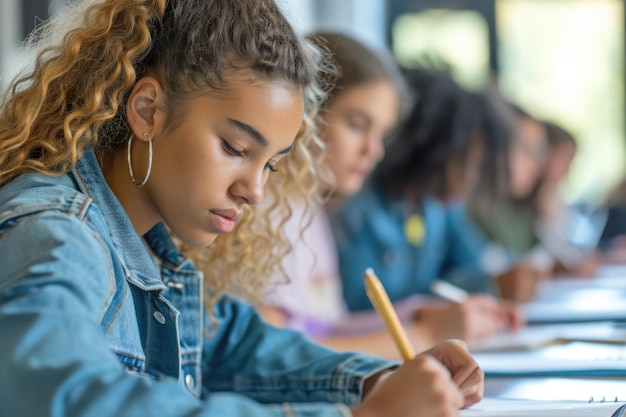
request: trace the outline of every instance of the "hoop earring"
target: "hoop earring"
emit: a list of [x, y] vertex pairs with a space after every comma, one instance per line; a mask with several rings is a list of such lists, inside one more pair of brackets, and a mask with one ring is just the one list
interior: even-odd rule
[[134, 135], [131, 133], [128, 140], [127, 151], [127, 159], [130, 177], [131, 181], [135, 186], [139, 187], [143, 187], [147, 182], [151, 172], [152, 160], [153, 151], [152, 150], [152, 139], [148, 133], [143, 133], [143, 136], [147, 138], [149, 145], [149, 153], [148, 166], [143, 180], [139, 184], [135, 179], [133, 170], [132, 166], [131, 155], [132, 140], [133, 142]]

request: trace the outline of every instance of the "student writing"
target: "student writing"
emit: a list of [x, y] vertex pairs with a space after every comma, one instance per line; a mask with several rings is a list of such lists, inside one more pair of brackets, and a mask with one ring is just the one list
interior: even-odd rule
[[[0, 109], [0, 331], [0, 414], [14, 416], [165, 416], [392, 415], [453, 416], [482, 397], [482, 375], [465, 378], [477, 365], [462, 345], [450, 341], [400, 365], [367, 355], [335, 352], [310, 342], [300, 334], [267, 326], [250, 306], [222, 294], [232, 280], [254, 276], [255, 269], [274, 262], [272, 254], [254, 246], [260, 234], [273, 235], [252, 207], [261, 202], [272, 172], [284, 168], [287, 179], [295, 171], [288, 158], [309, 149], [299, 142], [311, 138], [311, 125], [302, 121], [315, 117], [316, 55], [297, 36], [271, 0], [107, 0], [74, 3], [59, 12], [48, 33], [42, 33], [42, 49], [34, 68], [11, 84]], [[194, 263], [179, 251], [170, 234], [188, 246], [201, 247], [216, 243], [215, 270], [221, 274], [204, 279]]]
[[[385, 157], [362, 190], [349, 198], [332, 216], [333, 231], [337, 242], [344, 297], [350, 310], [359, 311], [371, 308], [358, 272], [369, 266], [376, 270], [392, 301], [398, 303], [416, 294], [431, 295], [430, 287], [433, 281], [445, 276], [483, 291], [489, 288], [487, 274], [479, 263], [484, 241], [461, 242], [458, 236], [451, 233], [450, 213], [480, 179], [479, 169], [485, 154], [494, 147], [490, 126], [499, 124], [499, 120], [483, 96], [463, 90], [443, 70], [417, 69], [409, 72], [408, 78], [417, 95], [417, 102], [387, 150]], [[416, 312], [415, 322], [423, 342], [432, 343], [452, 337], [473, 341], [497, 332], [509, 326], [516, 328], [522, 324], [519, 313], [513, 305], [500, 301], [488, 294], [474, 294], [461, 303], [449, 303], [432, 300], [422, 304]]]

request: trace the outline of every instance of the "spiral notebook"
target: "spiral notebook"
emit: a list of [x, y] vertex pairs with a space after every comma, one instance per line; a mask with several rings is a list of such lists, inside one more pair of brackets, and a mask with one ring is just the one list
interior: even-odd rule
[[552, 401], [516, 400], [493, 398], [485, 398], [480, 402], [466, 409], [460, 411], [460, 417], [580, 417], [626, 417], [626, 405], [623, 403], [602, 401], [595, 401], [591, 402], [583, 401]]

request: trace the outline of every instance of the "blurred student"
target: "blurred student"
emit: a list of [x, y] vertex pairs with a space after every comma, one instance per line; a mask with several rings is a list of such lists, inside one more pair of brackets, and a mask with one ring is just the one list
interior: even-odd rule
[[565, 205], [561, 197], [561, 188], [563, 183], [567, 178], [570, 172], [571, 165], [575, 157], [577, 150], [577, 144], [572, 134], [561, 126], [553, 122], [547, 121], [543, 121], [544, 125], [548, 144], [548, 155], [543, 175], [541, 177], [536, 199], [536, 206], [539, 217], [548, 221], [556, 220], [560, 217]]
[[500, 175], [503, 180], [501, 189], [497, 192], [481, 183], [468, 200], [468, 218], [475, 226], [477, 233], [482, 235], [496, 251], [500, 270], [510, 269], [497, 275], [496, 282], [501, 297], [518, 301], [527, 301], [533, 298], [538, 284], [543, 279], [548, 276], [553, 265], [553, 259], [539, 243], [535, 228], [536, 222], [536, 192], [545, 169], [549, 151], [545, 127], [540, 121], [520, 107], [500, 100], [499, 108], [511, 127], [511, 138], [506, 157], [506, 168]]
[[608, 211], [601, 207], [587, 207], [583, 205], [566, 203], [561, 195], [562, 184], [568, 178], [571, 166], [576, 156], [577, 144], [573, 134], [563, 126], [550, 121], [543, 121], [548, 139], [549, 153], [548, 160], [536, 194], [536, 203], [538, 222], [536, 229], [544, 245], [554, 242], [548, 249], [554, 258], [554, 265], [551, 272], [552, 276], [580, 277], [587, 278], [595, 276], [600, 266], [605, 260], [605, 251], [600, 245], [601, 236], [607, 222]]
[[600, 206], [607, 212], [607, 218], [600, 237], [599, 247], [603, 253], [603, 262], [613, 264], [626, 264], [626, 178], [622, 178], [610, 191]]
[[470, 212], [473, 219], [489, 240], [503, 246], [513, 257], [519, 257], [530, 251], [538, 242], [534, 227], [536, 219], [535, 194], [546, 166], [549, 153], [546, 130], [542, 123], [521, 108], [512, 106], [515, 116], [515, 131], [509, 157], [509, 180], [507, 193], [503, 197], [495, 196], [488, 190], [481, 188], [470, 200]]
[[577, 151], [577, 144], [573, 134], [562, 126], [550, 121], [544, 121], [549, 150], [545, 168], [535, 195], [535, 205], [537, 216], [536, 230], [542, 243], [554, 258], [554, 264], [550, 274], [555, 277], [562, 275], [570, 277], [593, 277], [603, 261], [602, 251], [597, 247], [606, 221], [606, 212], [602, 210], [589, 210], [570, 205], [563, 200], [561, 187], [568, 176]]
[[[414, 70], [409, 73], [409, 80], [417, 95], [417, 102], [387, 150], [387, 154], [366, 186], [332, 213], [333, 229], [337, 243], [343, 294], [350, 311], [359, 312], [372, 308], [362, 284], [361, 271], [369, 266], [376, 270], [392, 301], [397, 303], [416, 295], [431, 298], [420, 303], [413, 318], [421, 343], [429, 344], [450, 337], [473, 341], [510, 327], [517, 328], [520, 324], [519, 314], [513, 306], [486, 294], [471, 295], [460, 304], [434, 299], [430, 288], [433, 281], [444, 276], [449, 268], [449, 243], [446, 207], [463, 198], [479, 179], [479, 168], [489, 146], [485, 131], [487, 124], [496, 122], [483, 97], [463, 90], [444, 71]], [[463, 265], [475, 272], [476, 254], [469, 251]]]
[[[281, 264], [288, 282], [279, 284], [269, 293], [261, 310], [266, 319], [273, 324], [299, 330], [328, 346], [342, 350], [361, 350], [388, 357], [398, 357], [398, 352], [388, 333], [381, 325], [380, 318], [370, 309], [369, 314], [349, 315], [342, 296], [334, 238], [326, 211], [331, 206], [340, 204], [342, 199], [358, 191], [384, 154], [385, 140], [397, 124], [405, 100], [401, 90], [402, 76], [391, 56], [384, 51], [374, 51], [352, 37], [340, 33], [320, 32], [311, 35], [310, 39], [329, 52], [336, 64], [336, 81], [322, 112], [320, 132], [325, 148], [322, 161], [329, 174], [325, 189], [321, 188], [317, 196], [317, 205], [309, 211], [300, 199], [292, 198], [292, 215], [285, 225], [285, 234], [292, 243], [291, 251]], [[412, 315], [414, 310], [408, 305], [398, 308], [401, 316]], [[416, 347], [420, 347], [419, 341], [413, 338]]]
[[[401, 364], [357, 353], [339, 353], [317, 345], [298, 333], [266, 325], [251, 306], [223, 294], [224, 286], [243, 284], [279, 260], [271, 255], [276, 233], [252, 207], [261, 202], [272, 172], [285, 167], [287, 179], [298, 180], [296, 173], [315, 172], [306, 143], [315, 132], [305, 119], [315, 115], [317, 66], [314, 50], [305, 46], [271, 0], [92, 0], [74, 3], [59, 12], [34, 67], [11, 84], [0, 111], [0, 415], [13, 417], [56, 416], [340, 416], [422, 416], [458, 415], [458, 409], [481, 399], [483, 378], [479, 368], [461, 344], [450, 341]], [[177, 249], [169, 233], [191, 246], [204, 247], [216, 241], [214, 261], [205, 276]]]
[[[571, 134], [561, 127], [553, 123], [540, 121], [519, 107], [511, 106], [518, 122], [509, 161], [509, 189], [502, 198], [483, 191], [475, 195], [470, 206], [471, 216], [489, 241], [501, 247], [507, 252], [510, 262], [528, 269], [525, 296], [520, 296], [522, 291], [504, 287], [503, 291], [507, 297], [525, 301], [534, 295], [533, 289], [539, 281], [560, 274], [591, 276], [599, 264], [599, 257], [593, 252], [584, 253], [565, 238], [568, 228], [572, 228], [569, 221], [579, 214], [565, 205], [560, 196], [560, 188], [568, 173], [576, 151], [576, 144]], [[524, 283], [516, 282], [518, 287]]]

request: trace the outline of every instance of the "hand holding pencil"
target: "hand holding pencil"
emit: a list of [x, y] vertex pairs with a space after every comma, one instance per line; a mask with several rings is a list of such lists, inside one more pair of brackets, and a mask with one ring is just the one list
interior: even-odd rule
[[489, 294], [483, 293], [471, 294], [447, 281], [435, 280], [431, 285], [431, 291], [452, 304], [434, 304], [421, 306], [420, 314], [421, 324], [433, 341], [454, 338], [459, 338], [470, 343], [506, 330], [518, 331], [525, 324], [518, 305], [508, 300], [500, 300]]
[[[396, 372], [402, 371], [406, 367], [413, 368], [414, 372], [416, 367], [429, 369], [428, 377], [436, 377], [435, 369], [440, 366], [449, 380], [452, 393], [449, 401], [454, 402], [454, 392], [460, 391], [462, 399], [460, 407], [466, 407], [481, 400], [483, 392], [484, 375], [476, 362], [468, 352], [464, 342], [456, 340], [445, 341], [416, 356], [399, 319], [381, 283], [372, 269], [368, 268], [364, 273], [364, 282], [368, 296], [374, 308], [381, 317], [397, 346], [405, 362]], [[394, 374], [387, 379], [392, 380]], [[434, 363], [430, 363], [434, 359]]]

